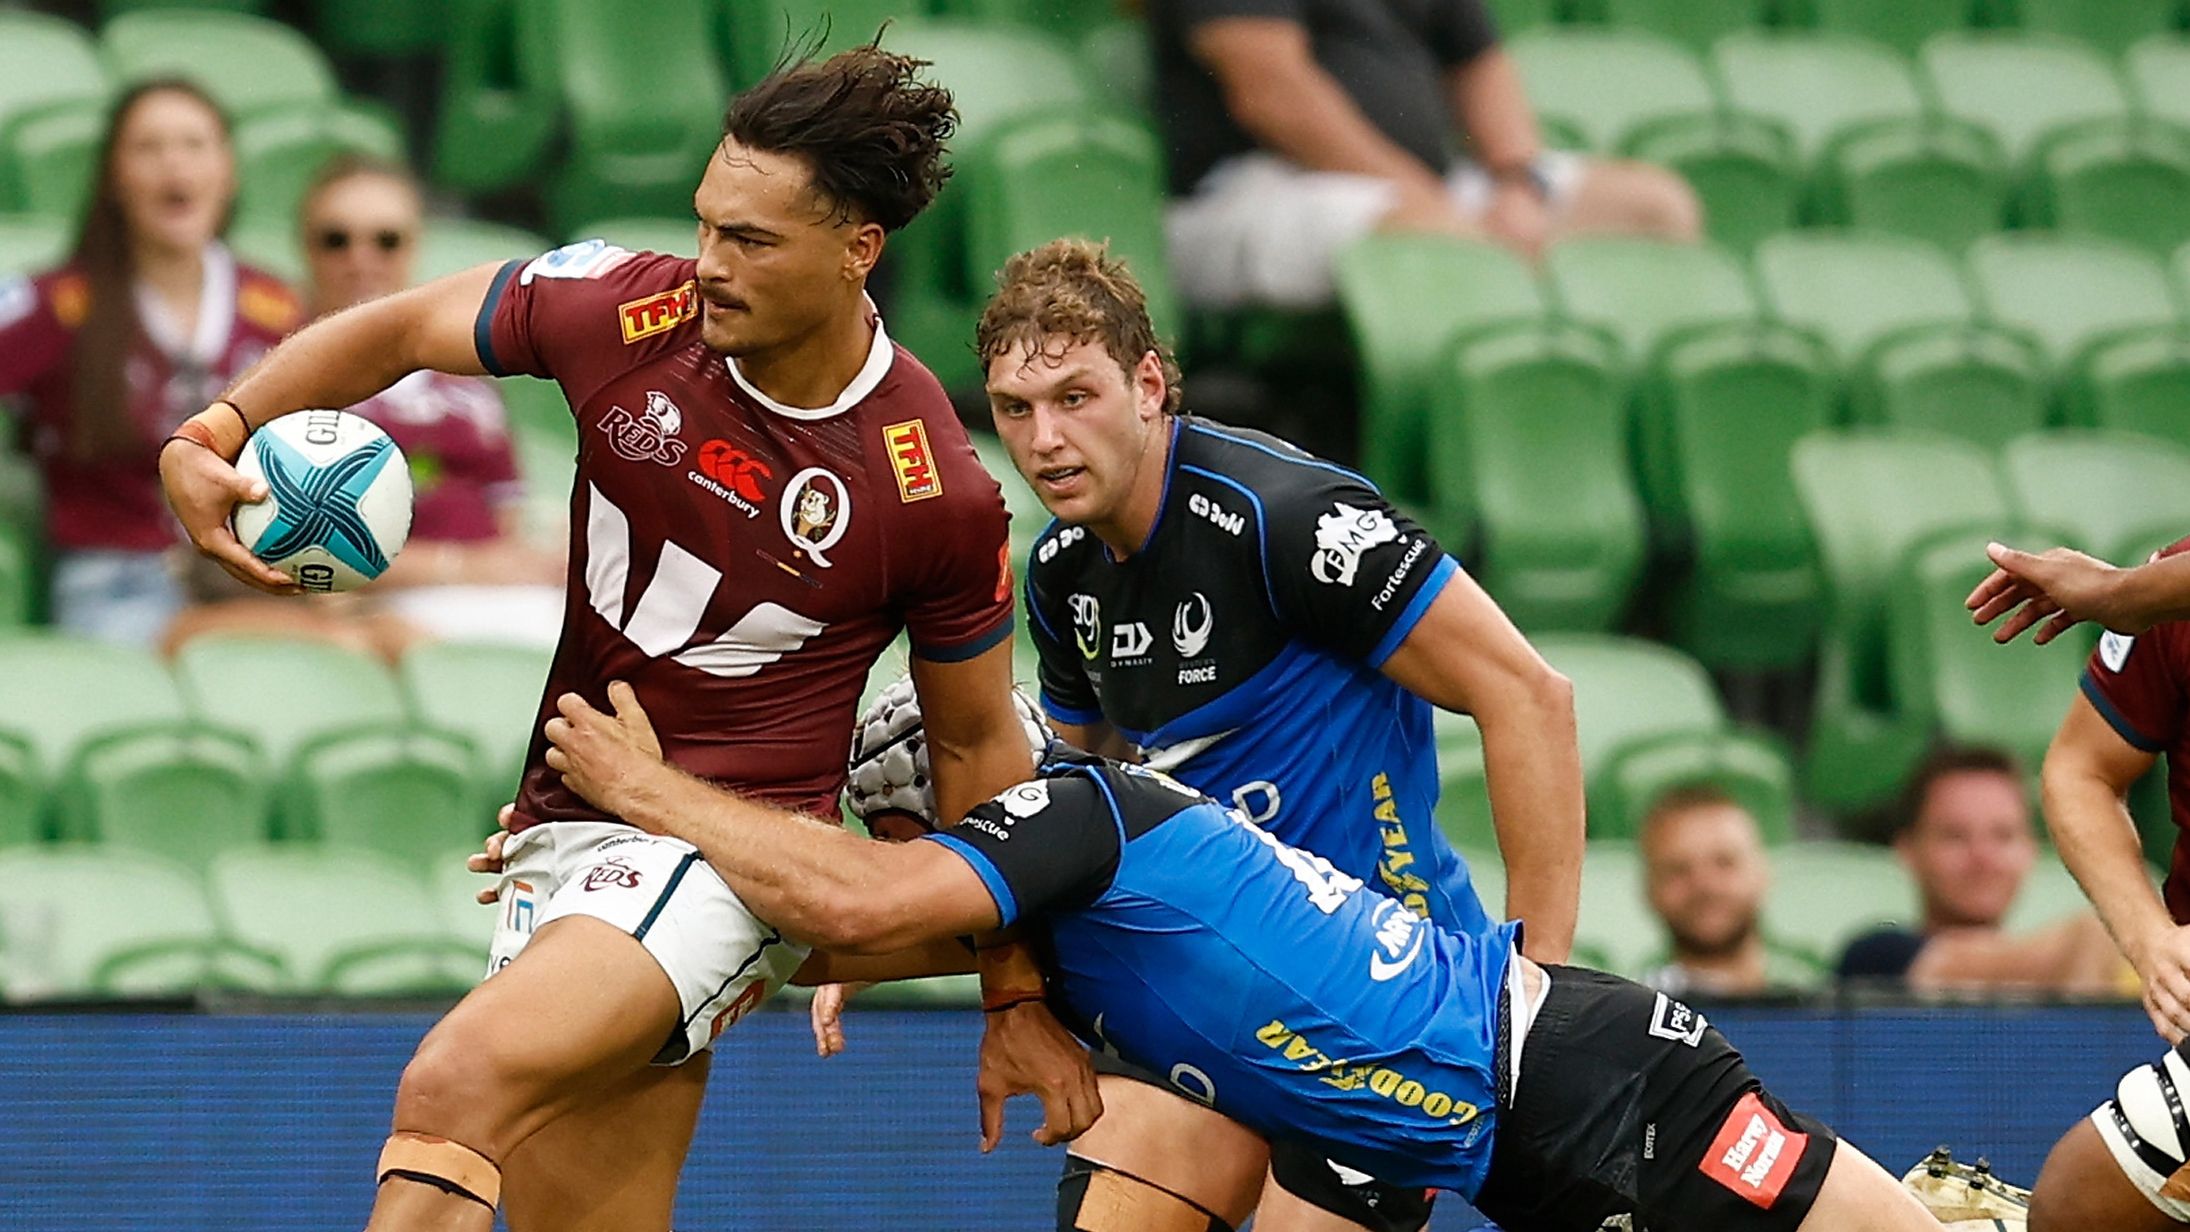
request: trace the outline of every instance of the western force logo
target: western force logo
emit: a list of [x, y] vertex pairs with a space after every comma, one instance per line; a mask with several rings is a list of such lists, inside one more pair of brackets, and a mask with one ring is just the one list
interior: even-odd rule
[[666, 332], [696, 316], [698, 312], [698, 300], [694, 282], [688, 280], [679, 287], [619, 305], [618, 315], [623, 341], [626, 345]]
[[1208, 600], [1202, 592], [1197, 591], [1176, 607], [1171, 635], [1174, 648], [1181, 657], [1190, 659], [1198, 656], [1207, 648], [1213, 628], [1213, 614]]
[[786, 497], [779, 507], [779, 517], [783, 531], [797, 549], [822, 568], [833, 567], [824, 554], [841, 540], [848, 527], [851, 503], [847, 486], [841, 478], [821, 467], [809, 467], [793, 476], [786, 488]]
[[1398, 540], [1399, 532], [1388, 516], [1380, 509], [1359, 509], [1340, 501], [1334, 503], [1334, 510], [1319, 517], [1315, 533], [1316, 553], [1311, 562], [1311, 574], [1323, 583], [1351, 586], [1355, 579], [1362, 556], [1374, 547]]
[[1073, 594], [1069, 600], [1076, 645], [1084, 659], [1094, 660], [1100, 654], [1101, 640], [1101, 622], [1099, 602], [1093, 595]]
[[608, 435], [612, 449], [619, 456], [635, 462], [649, 461], [674, 466], [686, 453], [686, 445], [676, 438], [681, 430], [683, 417], [681, 410], [661, 391], [648, 391], [643, 412], [635, 417], [620, 406], [612, 406], [601, 420], [601, 427]]
[[759, 503], [768, 496], [763, 481], [773, 478], [772, 468], [725, 439], [709, 439], [702, 445], [697, 456], [697, 469], [687, 474], [693, 482], [719, 496], [746, 514], [749, 519], [759, 516]]
[[902, 503], [909, 503], [942, 495], [943, 488], [939, 473], [934, 466], [923, 422], [917, 419], [884, 426], [883, 441], [891, 459]]

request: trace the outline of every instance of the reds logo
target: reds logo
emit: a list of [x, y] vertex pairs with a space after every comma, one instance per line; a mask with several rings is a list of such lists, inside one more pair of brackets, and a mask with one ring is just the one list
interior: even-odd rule
[[644, 410], [640, 416], [634, 416], [619, 406], [614, 406], [602, 417], [601, 427], [608, 435], [612, 449], [620, 456], [632, 461], [651, 461], [671, 466], [681, 460], [686, 450], [684, 443], [676, 438], [682, 427], [682, 411], [660, 391], [648, 391]]
[[688, 281], [677, 288], [618, 305], [618, 316], [623, 340], [626, 345], [665, 332], [694, 317], [698, 310], [698, 299], [693, 281]]
[[761, 481], [772, 478], [771, 468], [725, 440], [711, 439], [703, 444], [698, 454], [698, 467], [704, 474], [722, 484], [747, 501], [758, 502], [767, 496]]
[[589, 869], [581, 887], [583, 891], [591, 892], [606, 888], [618, 888], [635, 889], [640, 885], [641, 876], [637, 869], [612, 859]]
[[941, 495], [943, 490], [939, 474], [933, 463], [923, 422], [911, 420], [885, 426], [883, 430], [884, 441], [891, 458], [902, 503], [909, 503]]

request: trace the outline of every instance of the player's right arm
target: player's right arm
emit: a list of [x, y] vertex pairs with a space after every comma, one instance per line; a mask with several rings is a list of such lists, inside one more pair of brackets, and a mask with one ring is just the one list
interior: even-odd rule
[[2190, 619], [2190, 552], [2168, 555], [2127, 570], [2063, 546], [2036, 554], [1994, 543], [1987, 548], [1996, 569], [1965, 600], [1980, 626], [2007, 615], [1994, 634], [1996, 642], [2007, 643], [2035, 625], [2034, 642], [2045, 644], [2079, 622], [2091, 620], [2116, 633], [2137, 635], [2162, 622]]
[[2042, 773], [2043, 808], [2058, 852], [2090, 900], [2113, 939], [2139, 976], [2147, 1010], [2156, 1029], [2173, 1043], [2190, 1033], [2190, 930], [2175, 926], [2145, 867], [2137, 832], [2124, 801], [2128, 790], [2152, 765], [2157, 754], [2134, 744], [2085, 696], [2075, 698], [2045, 757]]
[[217, 404], [193, 419], [210, 434], [211, 448], [180, 441], [162, 449], [159, 462], [163, 490], [193, 544], [243, 582], [278, 594], [297, 591], [288, 578], [250, 555], [233, 533], [228, 521], [237, 503], [264, 497], [263, 485], [246, 481], [232, 465], [252, 430], [283, 415], [307, 408], [350, 406], [378, 394], [412, 371], [428, 368], [463, 375], [486, 374], [475, 333], [481, 309], [504, 266], [483, 265], [328, 316], [289, 337], [232, 387]]

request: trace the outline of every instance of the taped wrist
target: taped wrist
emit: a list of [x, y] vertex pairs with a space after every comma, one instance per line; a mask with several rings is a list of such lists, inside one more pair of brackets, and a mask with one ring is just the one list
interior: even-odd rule
[[249, 421], [238, 405], [225, 399], [216, 401], [179, 425], [169, 437], [168, 441], [188, 441], [210, 450], [227, 461], [233, 462], [239, 456], [252, 431]]

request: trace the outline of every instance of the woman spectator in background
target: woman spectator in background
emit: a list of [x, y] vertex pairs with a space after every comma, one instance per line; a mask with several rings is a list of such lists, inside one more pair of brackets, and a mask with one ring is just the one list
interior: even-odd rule
[[59, 269], [0, 286], [0, 394], [28, 394], [24, 441], [43, 479], [53, 621], [66, 631], [118, 643], [151, 645], [186, 602], [179, 529], [162, 501], [155, 460], [163, 439], [302, 320], [297, 300], [277, 278], [238, 263], [222, 243], [237, 185], [227, 119], [205, 92], [179, 79], [137, 84], [118, 98], [101, 144], [93, 192], [73, 252]]
[[[523, 532], [519, 474], [501, 397], [486, 380], [420, 371], [352, 409], [387, 430], [408, 459], [416, 495], [410, 539], [387, 572], [364, 591], [303, 602], [293, 598], [237, 597], [195, 609], [176, 624], [169, 647], [202, 633], [218, 631], [284, 632], [331, 639], [398, 659], [408, 645], [423, 638], [511, 641], [552, 646], [559, 630], [564, 577], [561, 549], [542, 547]], [[337, 156], [314, 178], [301, 204], [299, 224], [310, 277], [308, 297], [315, 318], [409, 287], [423, 219], [423, 194], [415, 178], [400, 165], [358, 153]]]

